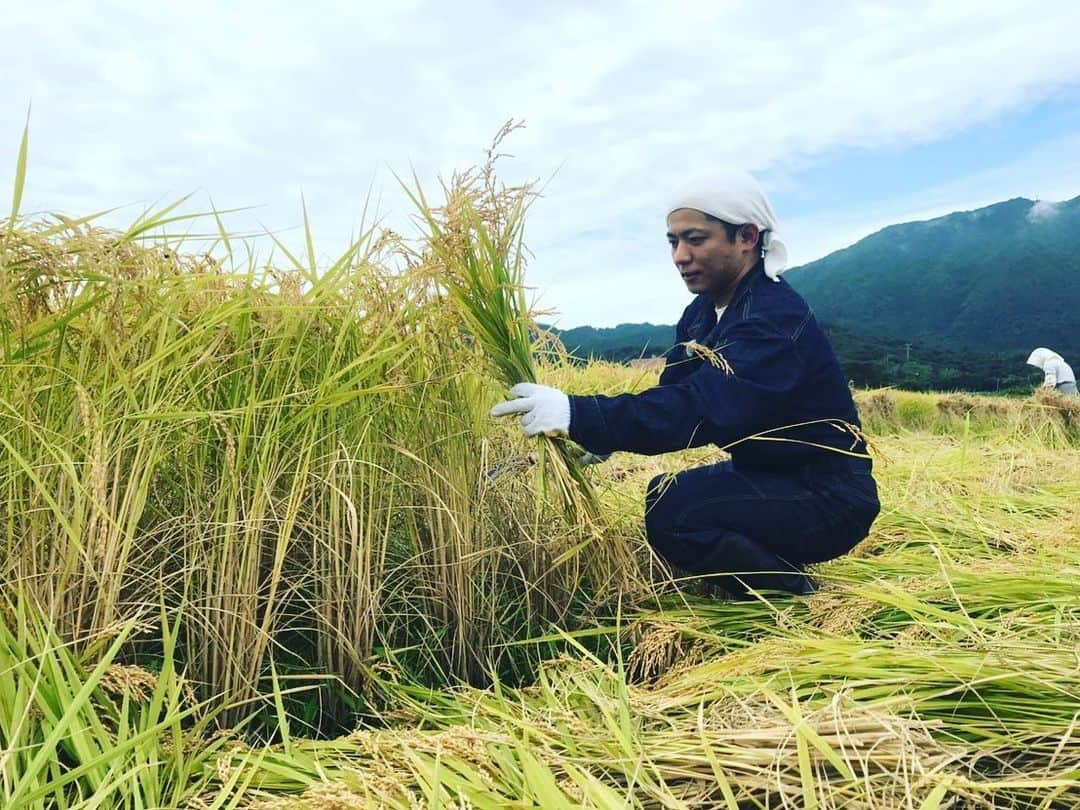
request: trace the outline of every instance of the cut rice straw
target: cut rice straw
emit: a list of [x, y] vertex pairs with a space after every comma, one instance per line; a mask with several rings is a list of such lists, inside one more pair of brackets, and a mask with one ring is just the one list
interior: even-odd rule
[[[536, 381], [533, 340], [537, 330], [525, 301], [523, 232], [524, 215], [534, 194], [530, 185], [511, 187], [495, 183], [493, 169], [499, 142], [517, 126], [511, 121], [503, 126], [488, 151], [488, 160], [480, 170], [454, 174], [449, 184], [442, 183], [447, 203], [439, 209], [430, 206], [415, 175], [411, 186], [402, 183], [429, 232], [426, 240], [432, 255], [421, 257], [422, 263], [431, 265], [431, 281], [448, 294], [460, 311], [466, 331], [477, 344], [504, 386]], [[597, 498], [577, 459], [578, 452], [567, 438], [545, 436], [540, 438], [540, 492], [552, 489], [572, 525], [580, 525], [595, 535], [598, 511]]]

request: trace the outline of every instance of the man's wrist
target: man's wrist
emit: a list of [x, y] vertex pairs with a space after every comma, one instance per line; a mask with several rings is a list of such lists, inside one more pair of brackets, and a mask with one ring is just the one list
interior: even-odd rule
[[598, 397], [592, 396], [568, 396], [570, 407], [570, 423], [569, 432], [570, 438], [591, 452], [598, 453], [606, 453], [612, 450], [609, 444], [610, 437]]

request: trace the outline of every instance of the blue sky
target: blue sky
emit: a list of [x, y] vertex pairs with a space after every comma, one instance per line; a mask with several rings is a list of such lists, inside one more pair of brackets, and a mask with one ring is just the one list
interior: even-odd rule
[[272, 229], [296, 244], [303, 192], [323, 257], [339, 253], [356, 227], [369, 191], [386, 223], [408, 232], [408, 207], [391, 174], [415, 170], [425, 183], [476, 163], [500, 123], [512, 117], [528, 124], [510, 140], [505, 178], [547, 180], [546, 195], [534, 205], [527, 236], [534, 255], [528, 277], [541, 307], [558, 310], [561, 326], [674, 321], [689, 298], [667, 256], [662, 213], [668, 192], [711, 166], [735, 164], [756, 172], [773, 201], [794, 264], [810, 261], [894, 222], [924, 218], [1018, 196], [1054, 200], [1080, 195], [1080, 10], [1062, 2], [773, 2], [725, 2], [480, 3], [384, 2], [189, 2], [179, 6], [121, 2], [20, 4], [0, 18], [0, 74], [6, 77], [0, 109], [1, 189], [10, 187], [18, 141], [31, 101], [31, 154], [24, 211], [59, 211], [73, 215], [124, 205], [106, 221], [123, 226], [145, 206], [194, 192], [190, 208], [255, 206], [227, 220], [234, 230]]

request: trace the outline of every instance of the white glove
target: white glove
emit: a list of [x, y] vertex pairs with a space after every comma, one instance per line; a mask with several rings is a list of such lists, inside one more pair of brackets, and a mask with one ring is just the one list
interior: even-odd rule
[[532, 383], [518, 383], [511, 388], [509, 392], [519, 398], [496, 404], [491, 411], [492, 416], [499, 417], [518, 413], [522, 414], [521, 424], [524, 434], [529, 437], [538, 435], [555, 436], [568, 435], [570, 420], [570, 405], [568, 396], [557, 389]]

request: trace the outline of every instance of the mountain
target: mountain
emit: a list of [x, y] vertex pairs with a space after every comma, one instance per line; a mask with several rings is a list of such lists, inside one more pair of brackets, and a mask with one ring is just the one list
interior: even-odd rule
[[546, 327], [556, 334], [571, 354], [582, 359], [593, 357], [622, 362], [638, 358], [663, 354], [675, 342], [675, 325], [654, 325], [650, 323], [627, 323], [608, 328], [585, 326], [564, 330]]
[[1029, 392], [1032, 385], [1042, 380], [1042, 373], [1024, 363], [1029, 352], [980, 352], [942, 348], [938, 346], [870, 336], [865, 333], [826, 323], [823, 327], [848, 378], [860, 387], [877, 387], [892, 386], [910, 390], [948, 390]]
[[789, 271], [784, 276], [808, 301], [821, 321], [871, 336], [942, 347], [957, 351], [1026, 352], [1037, 346], [1050, 346], [1067, 357], [1080, 357], [1080, 201], [1080, 197], [1056, 204], [1019, 198], [971, 211], [958, 212], [934, 219], [890, 226], [819, 260]]
[[[894, 386], [911, 390], [1027, 391], [1042, 375], [1024, 363], [1028, 352], [979, 352], [951, 350], [908, 341], [870, 336], [863, 332], [825, 323], [825, 329], [848, 378], [859, 387]], [[545, 327], [558, 336], [570, 353], [581, 360], [596, 358], [619, 362], [661, 355], [674, 341], [674, 325], [622, 324], [612, 328], [578, 327], [567, 330]]]

